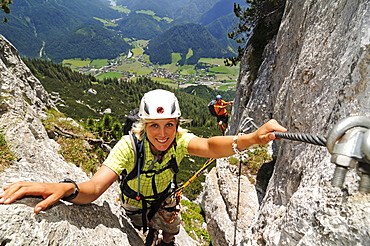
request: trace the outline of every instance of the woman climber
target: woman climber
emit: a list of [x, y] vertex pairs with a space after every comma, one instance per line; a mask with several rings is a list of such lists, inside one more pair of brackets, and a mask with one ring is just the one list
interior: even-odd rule
[[[61, 199], [77, 204], [87, 204], [93, 202], [103, 193], [122, 175], [121, 187], [123, 206], [135, 227], [147, 227], [162, 231], [162, 238], [157, 245], [175, 245], [174, 238], [179, 232], [181, 218], [166, 197], [177, 169], [177, 165], [187, 154], [211, 158], [218, 158], [230, 156], [255, 144], [263, 145], [276, 138], [273, 131], [287, 131], [273, 119], [267, 122], [253, 133], [236, 136], [219, 136], [208, 138], [200, 138], [179, 127], [179, 121], [181, 114], [177, 98], [173, 93], [163, 90], [154, 90], [144, 94], [140, 104], [139, 113], [140, 121], [133, 126], [132, 134], [124, 136], [115, 146], [100, 168], [88, 182], [77, 183], [69, 179], [65, 179], [58, 183], [17, 182], [4, 188], [4, 192], [0, 196], [0, 204], [9, 204], [26, 195], [41, 196], [45, 199], [34, 207], [34, 212], [38, 213], [47, 208]], [[138, 158], [142, 158], [142, 166], [136, 171], [135, 175], [131, 175]], [[137, 156], [140, 148], [142, 148], [143, 156]], [[160, 201], [161, 208], [155, 205], [155, 201]], [[137, 151], [134, 143], [132, 139], [136, 139]]]

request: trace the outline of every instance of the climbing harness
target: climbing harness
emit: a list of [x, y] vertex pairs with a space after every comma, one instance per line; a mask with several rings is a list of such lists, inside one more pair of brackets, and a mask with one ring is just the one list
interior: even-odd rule
[[[163, 201], [167, 198], [172, 185], [171, 183], [162, 191], [158, 193], [157, 187], [155, 181], [155, 175], [157, 175], [168, 169], [170, 169], [174, 175], [174, 180], [175, 188], [177, 188], [176, 175], [179, 171], [175, 156], [173, 156], [166, 166], [158, 170], [143, 170], [144, 162], [145, 158], [144, 143], [145, 135], [142, 141], [140, 141], [130, 132], [129, 136], [132, 144], [134, 153], [135, 161], [135, 165], [133, 169], [130, 173], [124, 172], [122, 173], [120, 183], [120, 187], [122, 194], [131, 199], [134, 199], [142, 202], [142, 209], [141, 209], [134, 213], [142, 213], [143, 231], [146, 232], [147, 228], [147, 217], [150, 222], [151, 219], [160, 207]], [[153, 195], [149, 196], [145, 196], [140, 193], [140, 189], [141, 175], [146, 175], [146, 177], [151, 178], [152, 184]], [[133, 190], [128, 184], [128, 181], [135, 179], [137, 179], [138, 187], [137, 191]], [[176, 147], [176, 143], [174, 143], [175, 149]], [[148, 209], [149, 211], [147, 215]]]
[[[180, 192], [175, 194], [175, 198], [170, 197], [170, 201], [168, 203], [164, 202], [163, 202], [161, 206], [158, 210], [158, 212], [167, 223], [172, 223], [174, 222], [176, 217], [180, 212], [180, 201], [182, 197], [182, 193]], [[171, 215], [168, 219], [165, 213], [166, 212], [172, 213], [171, 214]], [[174, 204], [175, 206], [172, 205]]]

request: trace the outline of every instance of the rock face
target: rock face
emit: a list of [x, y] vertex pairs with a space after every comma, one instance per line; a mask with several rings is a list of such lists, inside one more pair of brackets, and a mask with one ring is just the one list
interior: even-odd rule
[[[90, 178], [79, 168], [72, 164], [66, 162], [58, 152], [60, 147], [54, 140], [50, 139], [40, 120], [46, 117], [45, 110], [49, 108], [55, 108], [51, 99], [41, 84], [31, 73], [21, 60], [17, 51], [4, 37], [0, 35], [0, 128], [5, 135], [7, 141], [18, 160], [14, 164], [0, 173], [0, 191], [8, 184], [18, 181], [47, 182], [57, 182], [67, 177], [80, 182], [86, 181]], [[33, 207], [43, 198], [25, 197], [9, 205], [0, 205], [0, 245], [28, 246], [33, 245], [78, 245], [126, 245], [139, 246], [144, 244], [142, 239], [127, 218], [116, 199], [119, 195], [118, 184], [114, 184], [101, 196], [91, 204], [85, 205], [72, 205], [67, 202], [59, 202], [39, 214], [33, 214]], [[191, 239], [182, 226], [176, 240], [181, 245], [198, 245], [195, 241]]]
[[204, 187], [204, 191], [201, 195], [202, 199], [201, 205], [204, 209], [205, 215], [207, 219], [207, 228], [212, 241], [212, 245], [234, 245], [235, 227], [235, 222], [237, 218], [239, 223], [236, 226], [237, 232], [236, 236], [240, 242], [240, 235], [246, 230], [254, 215], [257, 211], [259, 206], [256, 192], [254, 187], [249, 181], [247, 177], [242, 175], [240, 177], [240, 186], [244, 188], [240, 190], [239, 202], [240, 206], [237, 206], [238, 202], [238, 187], [237, 166], [228, 164], [227, 159], [219, 159], [217, 166], [211, 170], [207, 176], [207, 181]]
[[[261, 125], [271, 118], [276, 119], [291, 132], [326, 136], [330, 129], [341, 119], [354, 115], [370, 116], [370, 2], [366, 0], [335, 0], [321, 1], [299, 0], [287, 0], [282, 22], [277, 35], [265, 48], [264, 61], [259, 71], [256, 81], [248, 82], [247, 63], [249, 48], [242, 60], [237, 92], [229, 129], [237, 129], [242, 119], [247, 116], [254, 118], [256, 123]], [[342, 189], [333, 187], [331, 183], [335, 166], [330, 160], [331, 156], [327, 148], [288, 140], [279, 140], [275, 151], [276, 161], [273, 175], [266, 190], [266, 194], [252, 220], [240, 218], [239, 224], [247, 223], [246, 230], [237, 231], [237, 245], [369, 245], [370, 195], [358, 192], [359, 172], [353, 168], [348, 172]], [[213, 245], [232, 245], [225, 235], [229, 231], [225, 230], [215, 235], [211, 234]], [[205, 205], [212, 202], [210, 198], [203, 197], [204, 208], [208, 221], [216, 220], [217, 214], [206, 213], [214, 208]], [[218, 176], [216, 180], [207, 176], [206, 186], [227, 182]], [[211, 198], [215, 201], [223, 196]]]
[[[45, 116], [44, 110], [53, 106], [49, 97], [39, 81], [34, 77], [20, 59], [15, 48], [5, 39], [0, 35], [0, 82], [1, 90], [0, 113], [0, 126], [18, 159], [12, 166], [0, 174], [0, 188], [17, 181], [57, 182], [66, 177], [79, 181], [88, 180], [88, 176], [73, 164], [66, 163], [58, 152], [59, 145], [49, 138], [40, 120]], [[121, 212], [119, 208], [119, 203], [114, 201], [118, 194], [113, 186], [92, 204], [80, 206], [76, 205], [71, 206], [67, 203], [59, 202], [47, 210], [37, 215], [33, 213], [33, 207], [42, 199], [31, 197], [21, 199], [10, 205], [0, 205], [0, 245], [7, 245], [143, 245], [143, 242], [134, 229]]]

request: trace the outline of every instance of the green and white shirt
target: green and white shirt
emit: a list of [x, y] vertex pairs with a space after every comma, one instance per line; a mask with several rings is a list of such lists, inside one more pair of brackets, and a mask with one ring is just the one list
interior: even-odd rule
[[[146, 139], [144, 142], [145, 156], [143, 171], [151, 170], [155, 171], [166, 167], [173, 156], [175, 157], [178, 164], [180, 163], [184, 156], [188, 154], [188, 144], [195, 135], [190, 133], [185, 133], [180, 136], [176, 135], [176, 152], [173, 145], [165, 154], [161, 163], [156, 162], [153, 167], [149, 169], [155, 157], [151, 152], [149, 143]], [[110, 168], [120, 176], [124, 169], [129, 174], [135, 165], [134, 160], [134, 153], [130, 138], [131, 137], [127, 135], [122, 137], [122, 138], [114, 147], [103, 164]], [[164, 191], [170, 183], [174, 175], [170, 169], [167, 169], [162, 172], [155, 175], [155, 181], [158, 193]], [[147, 177], [146, 173], [140, 176], [140, 193], [145, 196], [150, 196], [154, 195], [152, 187], [152, 177]], [[141, 201], [138, 201], [125, 197], [130, 205], [140, 208], [142, 208]], [[138, 182], [136, 177], [135, 179], [128, 181], [128, 185], [134, 190], [138, 191]]]

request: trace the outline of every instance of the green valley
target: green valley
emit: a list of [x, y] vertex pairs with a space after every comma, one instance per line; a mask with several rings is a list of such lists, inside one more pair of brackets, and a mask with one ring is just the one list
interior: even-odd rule
[[[78, 58], [82, 60], [113, 59], [123, 54], [127, 55], [130, 48], [136, 58], [135, 46], [129, 47], [126, 41], [133, 40], [145, 40], [146, 44], [142, 46], [143, 53], [150, 56], [142, 59], [150, 59], [153, 64], [171, 64], [172, 57], [171, 53], [179, 53], [181, 58], [177, 62], [181, 65], [190, 64], [194, 65], [202, 58], [210, 57], [215, 58], [227, 58], [236, 54], [237, 44], [226, 37], [233, 24], [233, 3], [226, 0], [186, 1], [173, 1], [163, 0], [139, 2], [135, 0], [122, 1], [118, 0], [113, 3], [107, 0], [82, 0], [71, 3], [63, 1], [46, 1], [41, 3], [37, 0], [29, 0], [27, 1], [14, 1], [11, 12], [8, 16], [9, 22], [0, 25], [0, 33], [15, 45], [22, 57], [46, 59], [58, 63], [66, 59]], [[242, 4], [244, 0], [236, 0], [236, 2]], [[141, 74], [149, 71], [136, 71]]]
[[[239, 71], [239, 66], [229, 67], [224, 65], [224, 59], [216, 58], [200, 58], [198, 63], [194, 65], [179, 65], [178, 62], [181, 58], [181, 54], [175, 53], [170, 54], [172, 58], [170, 64], [158, 65], [153, 65], [149, 60], [149, 56], [144, 54], [144, 50], [139, 46], [131, 50], [128, 56], [124, 55], [111, 60], [105, 59], [92, 60], [88, 59], [84, 60], [78, 59], [69, 59], [63, 60], [62, 64], [66, 65], [85, 74], [90, 74], [99, 79], [113, 78], [126, 80], [135, 79], [142, 77], [147, 77], [159, 82], [164, 83], [168, 85], [182, 88], [191, 85], [197, 85], [201, 84], [221, 90], [229, 90], [235, 87]], [[136, 44], [145, 43], [143, 39], [142, 41], [135, 41]]]

